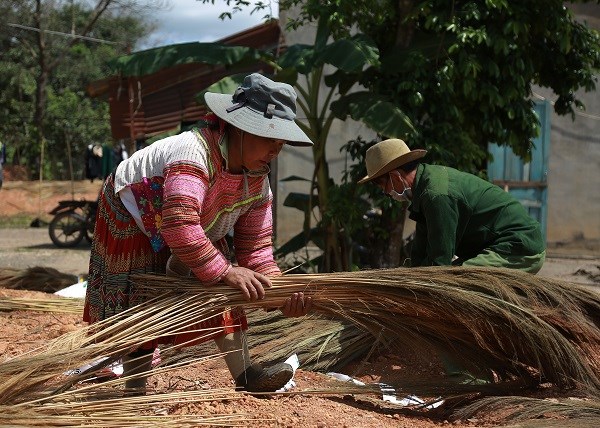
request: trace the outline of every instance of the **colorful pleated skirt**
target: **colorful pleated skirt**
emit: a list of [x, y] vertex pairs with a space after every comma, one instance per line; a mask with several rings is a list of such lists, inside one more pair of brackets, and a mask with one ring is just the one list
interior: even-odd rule
[[[165, 274], [166, 264], [171, 253], [169, 248], [165, 247], [158, 252], [154, 251], [147, 236], [140, 230], [135, 221], [123, 204], [119, 196], [115, 194], [112, 174], [106, 180], [100, 195], [90, 259], [89, 272], [83, 317], [84, 322], [93, 323], [106, 319], [143, 302], [146, 297], [129, 280], [130, 275], [144, 273]], [[231, 332], [247, 329], [247, 321], [242, 308], [235, 308], [229, 311], [221, 312], [189, 326], [190, 331], [171, 336], [161, 338], [150, 343], [141, 344], [141, 348], [150, 349], [161, 343], [193, 345]]]

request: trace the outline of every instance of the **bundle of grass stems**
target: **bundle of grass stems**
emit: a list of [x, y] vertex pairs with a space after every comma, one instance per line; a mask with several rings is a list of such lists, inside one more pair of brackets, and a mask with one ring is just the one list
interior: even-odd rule
[[[83, 329], [68, 333], [50, 342], [47, 346], [0, 363], [0, 425], [23, 426], [80, 426], [105, 427], [134, 425], [179, 427], [205, 425], [243, 426], [257, 418], [239, 413], [215, 415], [172, 415], [171, 409], [205, 401], [235, 400], [244, 396], [234, 390], [204, 389], [200, 386], [179, 391], [158, 392], [136, 397], [127, 396], [121, 387], [127, 376], [99, 383], [87, 382], [98, 377], [104, 367], [130, 352], [143, 342], [189, 330], [191, 324], [220, 314], [219, 308], [225, 306], [227, 299], [223, 296], [182, 296], [177, 294], [155, 298], [122, 313]], [[209, 361], [224, 356], [218, 353], [164, 364], [145, 374], [158, 374]], [[345, 385], [322, 390], [318, 389], [304, 391], [311, 394], [373, 393], [374, 389]], [[157, 405], [164, 410], [164, 415], [155, 415]], [[165, 355], [179, 347], [165, 348]], [[208, 336], [213, 330], [205, 329], [200, 332]], [[76, 371], [87, 364], [89, 369]]]
[[526, 386], [549, 382], [561, 388], [580, 387], [600, 391], [600, 363], [597, 358], [600, 347], [600, 297], [577, 285], [505, 269], [436, 267], [431, 268], [392, 269], [324, 274], [290, 275], [272, 279], [273, 285], [263, 300], [248, 303], [235, 290], [225, 286], [212, 286], [209, 291], [194, 280], [148, 275], [135, 275], [134, 282], [151, 296], [161, 293], [184, 296], [196, 296], [201, 300], [215, 293], [226, 296], [227, 305], [253, 307], [278, 307], [295, 291], [312, 297], [315, 312], [348, 321], [396, 346], [452, 354], [473, 372], [492, 371], [499, 380], [522, 380]]
[[[293, 353], [297, 353], [304, 369], [316, 371], [325, 371], [336, 370], [365, 355], [374, 348], [373, 338], [371, 334], [358, 328], [351, 323], [336, 319], [328, 319], [316, 314], [301, 318], [285, 318], [277, 311], [268, 312], [254, 309], [247, 314], [249, 323], [252, 327], [251, 334], [246, 337], [252, 354], [253, 361], [267, 365], [282, 361]], [[83, 299], [58, 297], [30, 298], [3, 297], [0, 291], [0, 311], [31, 311], [73, 314], [81, 314], [83, 310]], [[207, 354], [213, 351], [211, 347], [199, 345], [186, 348], [163, 352], [163, 356], [169, 358], [173, 361], [184, 360], [189, 357], [195, 358], [199, 353]]]
[[[335, 370], [364, 355], [373, 348], [373, 338], [369, 333], [359, 329], [351, 323], [336, 319], [327, 319], [317, 314], [301, 319], [283, 317], [279, 311], [266, 312], [258, 310], [248, 312], [249, 322], [252, 326], [252, 332], [247, 339], [255, 361], [259, 363], [268, 364], [284, 360], [292, 353], [297, 353], [304, 368], [317, 371]], [[2, 296], [0, 290], [0, 311], [36, 311], [58, 313], [81, 314], [83, 309], [82, 299], [56, 297], [32, 298]], [[0, 283], [5, 280], [4, 284], [21, 289], [25, 287], [39, 290], [40, 286], [35, 279], [40, 277], [36, 272], [52, 272], [51, 268], [37, 267], [33, 269], [22, 270], [12, 269], [0, 269]], [[175, 350], [170, 357], [174, 360], [181, 360], [187, 358], [189, 353], [194, 358], [198, 353], [198, 347], [191, 347], [184, 350]], [[203, 352], [207, 353], [213, 351], [208, 347]], [[164, 351], [163, 355], [169, 356], [169, 351]], [[63, 277], [60, 273], [51, 277]]]
[[[517, 422], [519, 427], [539, 427], [547, 428], [551, 427], [564, 428], [595, 428], [599, 426], [600, 420], [600, 400], [545, 399], [517, 396], [499, 396], [497, 397], [485, 397], [459, 409], [453, 414], [453, 418], [461, 420], [471, 419], [483, 414], [493, 414], [503, 410], [503, 423]], [[548, 418], [540, 419], [551, 414], [555, 419], [550, 421]], [[511, 409], [510, 413], [505, 409]]]
[[[192, 279], [167, 277], [159, 275], [135, 275], [131, 280], [149, 296], [146, 302], [87, 328], [66, 334], [39, 349], [0, 364], [0, 415], [9, 414], [15, 420], [41, 420], [53, 414], [52, 424], [46, 419], [43, 426], [124, 426], [121, 416], [128, 413], [131, 397], [121, 397], [124, 377], [99, 384], [85, 382], [98, 376], [99, 370], [145, 342], [187, 331], [200, 321], [215, 316], [230, 307], [263, 308], [280, 307], [291, 293], [302, 291], [313, 299], [314, 312], [326, 318], [333, 317], [356, 326], [390, 345], [427, 350], [443, 349], [460, 357], [470, 368], [492, 370], [500, 381], [491, 385], [461, 385], [440, 381], [436, 385], [411, 383], [396, 388], [398, 392], [429, 394], [463, 394], [472, 391], [498, 393], [497, 385], [537, 385], [548, 381], [561, 388], [579, 387], [598, 398], [600, 386], [597, 356], [600, 343], [600, 300], [598, 296], [573, 284], [500, 269], [456, 268], [412, 268], [329, 274], [292, 275], [275, 278], [264, 299], [253, 302], [245, 301], [237, 291], [223, 284], [206, 287]], [[175, 403], [232, 398], [240, 396], [233, 391], [187, 389], [178, 399], [158, 393], [135, 398], [137, 416], [150, 409], [138, 403]], [[305, 394], [374, 393], [375, 389], [345, 385], [297, 392]], [[199, 364], [219, 354], [160, 365], [153, 373], [172, 370], [191, 364]], [[170, 425], [174, 419], [167, 417], [147, 423], [158, 426], [187, 426], [184, 418]], [[80, 373], [65, 375], [69, 371], [100, 359], [105, 358], [102, 362]], [[223, 423], [230, 426], [236, 423], [234, 415], [231, 420]], [[212, 331], [202, 329], [201, 334], [209, 335]], [[94, 407], [106, 404], [102, 410]]]
[[53, 298], [36, 299], [34, 298], [21, 298], [5, 297], [0, 295], [0, 311], [13, 311], [17, 310], [62, 313], [81, 314], [83, 310], [83, 303], [80, 299], [64, 298], [59, 297]]

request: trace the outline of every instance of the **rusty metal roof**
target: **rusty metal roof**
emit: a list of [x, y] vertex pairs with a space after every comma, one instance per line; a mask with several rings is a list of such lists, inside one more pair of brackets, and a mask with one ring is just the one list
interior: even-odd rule
[[[203, 44], [182, 44], [162, 48], [169, 49], [171, 61], [162, 61], [158, 67], [157, 62], [147, 61], [152, 52], [161, 53], [159, 48], [130, 55], [120, 60], [120, 64], [135, 64], [124, 74], [120, 68], [121, 74], [90, 83], [87, 88], [87, 92], [90, 97], [98, 97], [109, 98], [111, 131], [113, 139], [131, 139], [146, 138], [178, 128], [182, 122], [196, 122], [205, 112], [205, 108], [196, 103], [195, 97], [197, 93], [224, 77], [232, 73], [231, 69], [218, 65], [213, 65], [195, 61], [202, 60], [202, 54], [190, 55], [196, 45], [200, 50]], [[283, 46], [280, 28], [277, 19], [227, 37], [216, 42], [228, 46], [242, 46], [271, 52], [276, 55]], [[258, 62], [234, 70], [237, 73], [263, 72], [270, 73], [274, 70], [266, 64]], [[186, 58], [177, 57], [177, 53], [187, 52]], [[143, 56], [144, 61], [138, 60]]]

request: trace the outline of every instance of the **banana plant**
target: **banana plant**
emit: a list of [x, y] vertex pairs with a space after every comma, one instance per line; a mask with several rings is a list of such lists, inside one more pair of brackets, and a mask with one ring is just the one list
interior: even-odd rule
[[[312, 148], [314, 165], [309, 194], [304, 196], [305, 205], [297, 205], [294, 200], [299, 195], [291, 195], [285, 203], [303, 210], [307, 213], [312, 213], [313, 207], [317, 206], [321, 219], [318, 225], [311, 225], [311, 215], [306, 215], [302, 239], [295, 237], [293, 248], [300, 242], [304, 246], [310, 241], [316, 242], [324, 250], [320, 270], [325, 272], [347, 270], [349, 267], [340, 250], [340, 234], [334, 223], [325, 219], [331, 218], [329, 203], [333, 181], [330, 176], [325, 150], [331, 126], [336, 117], [330, 107], [335, 94], [345, 95], [358, 80], [364, 68], [379, 66], [379, 53], [373, 42], [360, 34], [351, 38], [327, 43], [330, 35], [324, 18], [319, 23], [314, 45], [291, 45], [277, 61], [265, 53], [261, 59], [275, 69], [273, 79], [291, 84], [298, 93], [298, 107], [308, 121], [297, 123], [314, 143]], [[212, 85], [196, 97], [198, 102], [203, 102], [203, 95], [205, 91], [227, 93], [232, 93], [244, 77], [238, 74], [229, 76]], [[336, 77], [330, 79], [324, 76], [324, 68], [328, 65], [333, 66], [340, 74]], [[323, 95], [321, 83], [324, 79], [331, 82]]]
[[[367, 91], [350, 92], [366, 73], [380, 68], [380, 53], [374, 42], [362, 34], [331, 42], [329, 28], [326, 17], [322, 17], [318, 23], [314, 45], [298, 44], [290, 46], [280, 58], [276, 59], [263, 53], [261, 60], [269, 64], [275, 71], [272, 79], [292, 84], [298, 95], [297, 104], [307, 121], [297, 123], [314, 143], [312, 148], [314, 167], [308, 194], [289, 194], [283, 205], [293, 207], [305, 212], [304, 230], [277, 250], [276, 254], [281, 255], [294, 251], [312, 242], [324, 251], [319, 258], [319, 271], [326, 272], [352, 270], [350, 239], [348, 235], [349, 228], [335, 220], [338, 216], [331, 202], [338, 195], [348, 191], [347, 186], [336, 186], [330, 175], [326, 154], [326, 148], [332, 123], [337, 119], [344, 119], [348, 116], [361, 121], [378, 133], [390, 137], [404, 137], [414, 129], [409, 119], [391, 100]], [[203, 103], [203, 95], [205, 91], [227, 93], [233, 92], [243, 79], [243, 74], [233, 74], [212, 85], [197, 96], [197, 101]], [[316, 206], [320, 216], [313, 225], [312, 213]], [[334, 67], [333, 74], [325, 75], [326, 66]], [[290, 176], [288, 182], [299, 178]], [[354, 207], [364, 207], [361, 202]]]

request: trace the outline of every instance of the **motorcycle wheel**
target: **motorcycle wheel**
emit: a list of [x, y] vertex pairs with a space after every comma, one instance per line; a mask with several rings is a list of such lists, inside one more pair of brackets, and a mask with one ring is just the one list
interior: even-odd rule
[[87, 241], [87, 242], [91, 244], [93, 240], [94, 234], [93, 230], [90, 230], [89, 227], [86, 231], [85, 237]]
[[64, 212], [56, 215], [49, 224], [49, 234], [50, 238], [55, 245], [62, 248], [74, 247], [80, 243], [84, 237], [85, 233], [85, 227], [82, 223], [82, 221], [70, 212]]

